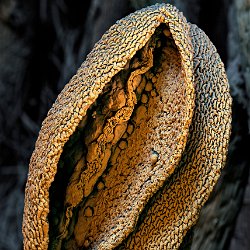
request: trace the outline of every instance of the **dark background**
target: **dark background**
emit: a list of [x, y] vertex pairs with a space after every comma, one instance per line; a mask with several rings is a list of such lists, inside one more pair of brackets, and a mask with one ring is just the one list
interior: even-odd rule
[[217, 185], [209, 201], [202, 211], [199, 222], [194, 228], [194, 234], [191, 249], [232, 250], [245, 250], [250, 249], [250, 181], [249, 169], [250, 159], [250, 142], [249, 138], [250, 114], [250, 0], [178, 0], [174, 1], [126, 0], [19, 0], [0, 0], [0, 250], [22, 249], [22, 238], [21, 229], [25, 183], [27, 176], [29, 160], [42, 122], [56, 97], [75, 72], [95, 43], [108, 28], [117, 20], [132, 12], [145, 6], [160, 2], [166, 2], [176, 5], [184, 14], [189, 21], [196, 24], [205, 31], [217, 48], [226, 68], [233, 98], [233, 124], [227, 164]]

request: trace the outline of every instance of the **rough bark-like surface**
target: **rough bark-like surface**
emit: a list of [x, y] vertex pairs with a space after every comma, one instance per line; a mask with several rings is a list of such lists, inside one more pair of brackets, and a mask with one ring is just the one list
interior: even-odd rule
[[248, 198], [249, 196], [249, 155], [248, 148], [250, 147], [249, 142], [249, 132], [247, 124], [249, 121], [249, 115], [247, 115], [249, 104], [248, 85], [249, 77], [247, 74], [249, 67], [249, 51], [249, 20], [250, 16], [249, 1], [233, 1], [227, 8], [229, 9], [228, 15], [227, 58], [227, 71], [232, 95], [234, 99], [233, 112], [233, 126], [228, 158], [227, 165], [213, 195], [208, 204], [204, 208], [201, 214], [200, 220], [196, 226], [192, 245], [192, 249], [249, 249], [249, 244], [247, 235], [250, 227], [248, 210], [249, 204]]
[[[172, 249], [178, 248], [187, 232], [196, 222], [201, 208], [210, 195], [224, 165], [226, 156], [231, 124], [231, 99], [224, 67], [213, 45], [202, 31], [188, 23], [179, 11], [170, 5], [161, 4], [153, 6], [134, 13], [119, 21], [107, 31], [88, 56], [75, 75], [62, 91], [44, 121], [31, 159], [26, 189], [23, 229], [25, 249], [59, 249], [64, 248], [69, 249], [87, 247], [91, 249], [111, 249], [116, 247], [132, 233], [143, 210], [151, 197], [160, 189], [160, 196], [155, 199], [155, 203], [149, 205], [145, 218], [141, 223], [152, 233], [145, 233], [145, 229], [140, 230], [124, 245], [124, 249], [135, 249], [147, 246], [158, 248], [166, 247]], [[71, 154], [64, 145], [75, 146], [82, 149], [79, 156]], [[69, 155], [78, 160], [72, 166], [65, 160]], [[98, 181], [101, 177], [104, 188], [98, 191]], [[134, 132], [125, 132], [129, 124], [134, 126]], [[171, 185], [161, 190], [166, 180]], [[146, 82], [142, 88], [141, 83], [146, 76]], [[156, 221], [156, 226], [147, 221]], [[81, 134], [78, 143], [76, 135]], [[85, 143], [78, 147], [81, 140]], [[188, 136], [188, 145], [185, 149]]]
[[[34, 6], [32, 1], [12, 0], [5, 0], [0, 2], [0, 20], [1, 24], [0, 43], [8, 45], [2, 47], [0, 59], [5, 58], [10, 64], [2, 60], [0, 73], [1, 82], [0, 89], [6, 91], [1, 95], [0, 138], [0, 176], [1, 180], [0, 193], [1, 200], [0, 205], [0, 232], [1, 230], [0, 249], [18, 249], [22, 242], [21, 229], [24, 184], [28, 163], [41, 122], [58, 93], [69, 79], [90, 50], [96, 40], [100, 39], [94, 34], [97, 16], [102, 16], [102, 21], [97, 24], [103, 26], [102, 31], [106, 30], [115, 20], [134, 10], [158, 2], [168, 2], [175, 5], [182, 11], [189, 21], [195, 23], [205, 31], [215, 45], [227, 69], [230, 84], [236, 85], [232, 92], [234, 99], [232, 146], [230, 147], [228, 163], [216, 191], [210, 200], [216, 202], [209, 208], [204, 210], [201, 222], [206, 226], [195, 231], [199, 235], [200, 241], [199, 249], [210, 249], [222, 241], [227, 243], [222, 248], [228, 249], [230, 239], [243, 230], [239, 229], [232, 230], [241, 206], [249, 172], [250, 161], [248, 152], [249, 140], [247, 121], [250, 120], [246, 112], [249, 100], [246, 82], [250, 78], [244, 73], [249, 69], [242, 61], [241, 45], [238, 32], [244, 37], [244, 51], [249, 59], [249, 33], [247, 17], [249, 17], [249, 1], [234, 1], [233, 5], [238, 6], [238, 14], [236, 19], [236, 7], [231, 12], [232, 1], [223, 0], [207, 1], [197, 0], [173, 1], [141, 0], [119, 1], [120, 5], [116, 11], [112, 8], [111, 1], [67, 1], [57, 0], [53, 1], [41, 0]], [[242, 216], [244, 223], [238, 221], [238, 225], [246, 225], [246, 232], [250, 231], [246, 216]], [[23, 44], [17, 52], [8, 54], [9, 48], [17, 47]], [[4, 33], [17, 34], [18, 39], [9, 39]], [[102, 9], [108, 6], [112, 9], [106, 16]], [[19, 53], [24, 55], [24, 59], [12, 60]], [[11, 72], [7, 78], [1, 76], [5, 72]], [[227, 46], [226, 40], [234, 43]], [[242, 28], [238, 29], [238, 18]], [[247, 190], [244, 197], [248, 197], [249, 192]], [[25, 83], [21, 80], [25, 74]], [[24, 62], [17, 65], [18, 60]], [[218, 235], [218, 237], [212, 237], [208, 235]], [[91, 25], [86, 25], [88, 19]], [[223, 187], [223, 193], [218, 192]], [[17, 103], [21, 104], [15, 109]], [[14, 86], [7, 90], [8, 86]], [[7, 79], [10, 80], [7, 86]], [[15, 75], [19, 77], [10, 77]], [[123, 6], [123, 10], [119, 7]], [[233, 197], [230, 193], [234, 193]]]

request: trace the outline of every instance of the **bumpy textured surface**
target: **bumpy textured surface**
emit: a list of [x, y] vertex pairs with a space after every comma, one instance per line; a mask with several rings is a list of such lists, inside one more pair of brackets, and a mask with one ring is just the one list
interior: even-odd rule
[[229, 92], [224, 66], [219, 57], [214, 47], [207, 36], [196, 25], [191, 25], [190, 34], [195, 53], [194, 56], [196, 105], [187, 144], [180, 163], [172, 177], [156, 195], [149, 204], [149, 209], [145, 212], [143, 222], [133, 233], [120, 249], [147, 249], [147, 245], [151, 249], [177, 249], [180, 245], [185, 234], [198, 218], [199, 211], [207, 199], [218, 179], [220, 175], [220, 170], [225, 160], [230, 129], [231, 119], [231, 98]]
[[231, 100], [224, 68], [215, 49], [203, 32], [187, 22], [174, 6], [162, 4], [152, 6], [132, 14], [114, 24], [96, 45], [76, 74], [60, 94], [43, 123], [31, 160], [26, 190], [23, 226], [24, 249], [110, 249], [117, 247], [128, 249], [173, 249], [178, 247], [187, 231], [196, 221], [201, 207], [207, 199], [220, 174], [220, 170], [225, 161], [231, 121]]

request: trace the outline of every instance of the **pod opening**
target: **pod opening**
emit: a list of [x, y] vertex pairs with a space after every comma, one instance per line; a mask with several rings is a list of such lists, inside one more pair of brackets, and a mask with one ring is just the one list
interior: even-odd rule
[[115, 247], [125, 239], [136, 225], [140, 214], [147, 202], [173, 172], [175, 167], [178, 163], [181, 153], [178, 145], [183, 144], [182, 150], [185, 145], [184, 132], [189, 113], [187, 87], [184, 69], [182, 67], [181, 56], [166, 24], [161, 24], [147, 43], [126, 65], [105, 87], [102, 93], [92, 105], [74, 133], [65, 145], [59, 161], [57, 173], [49, 191], [50, 195], [49, 232], [49, 249], [81, 249], [94, 248], [101, 245], [105, 247]]

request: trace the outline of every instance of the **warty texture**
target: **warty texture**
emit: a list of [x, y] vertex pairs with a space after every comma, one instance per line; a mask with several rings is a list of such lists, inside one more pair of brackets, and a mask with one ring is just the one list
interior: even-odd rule
[[[25, 196], [25, 204], [23, 222], [24, 249], [112, 249], [116, 247], [123, 249], [175, 249], [179, 247], [183, 238], [196, 221], [202, 206], [208, 198], [219, 176], [225, 161], [230, 131], [231, 117], [231, 101], [228, 84], [223, 65], [214, 47], [205, 34], [196, 26], [188, 23], [181, 13], [172, 5], [158, 4], [133, 13], [118, 21], [102, 37], [77, 72], [59, 95], [44, 121], [31, 158]], [[78, 132], [80, 140], [73, 139]], [[67, 162], [69, 157], [73, 163]]]

